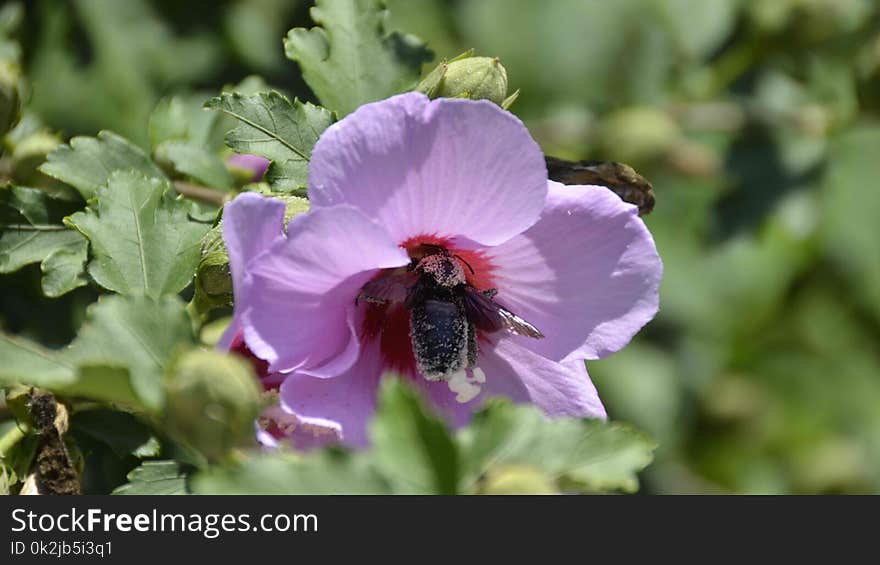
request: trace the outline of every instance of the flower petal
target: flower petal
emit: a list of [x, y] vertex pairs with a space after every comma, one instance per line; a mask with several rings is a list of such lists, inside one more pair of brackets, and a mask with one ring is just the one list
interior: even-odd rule
[[371, 345], [361, 349], [360, 359], [345, 372], [331, 379], [321, 379], [299, 373], [292, 373], [281, 386], [280, 393], [282, 405], [285, 409], [295, 414], [301, 422], [322, 428], [329, 426], [339, 426], [342, 443], [351, 447], [364, 447], [368, 443], [367, 426], [375, 411], [377, 390], [382, 373], [382, 364], [377, 345]]
[[521, 344], [551, 360], [596, 359], [620, 349], [656, 314], [659, 304], [659, 287], [662, 276], [662, 265], [651, 234], [638, 216], [636, 207], [623, 202], [607, 188], [596, 186], [566, 186], [551, 181], [546, 206], [539, 221], [523, 234], [486, 252], [494, 266], [493, 278], [498, 290], [497, 301], [538, 328], [547, 337], [539, 340], [517, 337]]
[[411, 237], [432, 234], [444, 237], [458, 237], [485, 245], [496, 245], [522, 232], [536, 221], [547, 194], [546, 167], [540, 150], [520, 120], [490, 102], [455, 99], [430, 100], [420, 93], [408, 93], [363, 106], [325, 131], [314, 148], [309, 173], [309, 197], [314, 207], [345, 203], [355, 206], [385, 227], [396, 242], [401, 243]]
[[285, 204], [277, 199], [264, 197], [254, 193], [243, 193], [224, 206], [222, 223], [223, 237], [228, 253], [234, 291], [236, 296], [232, 321], [218, 344], [218, 348], [227, 350], [241, 329], [241, 315], [247, 308], [242, 296], [248, 263], [278, 239], [283, 238], [283, 220], [285, 212]]
[[[244, 318], [244, 333], [246, 342], [255, 355], [269, 362], [269, 371], [313, 370], [316, 376], [331, 376], [346, 369], [357, 358], [357, 336], [355, 324], [351, 322], [354, 301], [360, 289], [378, 269], [398, 267], [410, 263], [406, 252], [391, 241], [384, 230], [349, 205], [313, 210], [290, 221], [287, 238], [278, 241], [265, 253], [249, 264], [250, 275], [246, 280], [244, 296], [249, 308]], [[340, 355], [344, 355], [347, 363], [340, 363]]]
[[550, 416], [606, 418], [606, 413], [596, 390], [588, 375], [584, 361], [576, 360], [559, 363], [551, 361], [529, 350], [512, 339], [505, 338], [498, 341], [494, 348], [488, 349], [481, 356], [479, 363], [486, 375], [485, 394], [507, 396], [518, 402], [532, 402]]

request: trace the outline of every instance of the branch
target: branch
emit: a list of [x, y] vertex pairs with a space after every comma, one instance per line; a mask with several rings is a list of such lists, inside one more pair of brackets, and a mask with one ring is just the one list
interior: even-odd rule
[[209, 203], [221, 207], [232, 198], [232, 193], [228, 193], [182, 181], [174, 181], [175, 190], [180, 194], [189, 199]]

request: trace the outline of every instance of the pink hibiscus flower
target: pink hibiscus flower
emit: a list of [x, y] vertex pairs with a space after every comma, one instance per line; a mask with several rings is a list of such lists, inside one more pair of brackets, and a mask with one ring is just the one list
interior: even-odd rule
[[453, 425], [462, 425], [487, 396], [499, 395], [538, 405], [547, 415], [605, 418], [605, 411], [583, 362], [620, 350], [657, 313], [662, 266], [651, 235], [633, 207], [602, 186], [565, 186], [548, 180], [542, 152], [518, 118], [487, 101], [427, 98], [415, 92], [363, 106], [325, 131], [313, 150], [309, 176], [310, 212], [294, 218], [283, 232], [284, 204], [255, 194], [243, 194], [225, 207], [224, 230], [233, 277], [236, 312], [221, 345], [235, 346], [267, 364], [265, 378], [280, 385], [280, 410], [267, 417], [268, 424], [285, 419], [304, 430], [323, 430], [349, 446], [363, 446], [380, 379], [390, 372], [409, 378]]

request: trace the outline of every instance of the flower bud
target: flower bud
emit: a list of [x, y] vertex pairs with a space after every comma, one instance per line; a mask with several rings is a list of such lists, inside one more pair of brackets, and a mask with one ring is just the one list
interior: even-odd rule
[[246, 183], [249, 182], [259, 182], [263, 177], [270, 164], [269, 160], [260, 156], [248, 154], [234, 154], [226, 159], [226, 164], [235, 177]]
[[486, 99], [506, 108], [515, 98], [517, 93], [508, 98], [507, 94], [508, 84], [507, 72], [498, 58], [484, 57], [474, 57], [471, 50], [449, 61], [443, 61], [423, 79], [416, 89], [432, 98], [444, 97], [451, 98]]
[[552, 479], [539, 469], [522, 466], [508, 466], [490, 470], [486, 475], [480, 494], [512, 495], [541, 494], [559, 494], [558, 490]]
[[195, 277], [195, 297], [194, 304], [197, 312], [204, 315], [212, 309], [230, 305], [233, 298], [233, 290], [227, 250], [222, 235], [222, 225], [219, 224], [210, 230], [203, 240], [200, 260]]
[[242, 359], [215, 351], [192, 350], [186, 353], [170, 368], [165, 380], [166, 402], [164, 414], [164, 424], [177, 439], [199, 451], [211, 462], [221, 458], [233, 448], [255, 443], [254, 423], [261, 410], [261, 390], [249, 364]]
[[19, 95], [18, 85], [20, 77], [20, 72], [16, 64], [10, 61], [0, 59], [0, 137], [4, 136], [15, 124], [19, 118], [21, 107], [21, 101]]

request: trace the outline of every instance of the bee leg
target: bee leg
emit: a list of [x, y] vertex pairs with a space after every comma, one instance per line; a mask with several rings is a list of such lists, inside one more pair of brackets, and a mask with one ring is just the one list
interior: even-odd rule
[[380, 304], [388, 304], [389, 300], [369, 295], [363, 291], [357, 295], [355, 301], [355, 306], [358, 306], [360, 301], [363, 300], [369, 303]]
[[469, 321], [468, 324], [467, 357], [467, 367], [472, 368], [476, 366], [479, 349], [476, 337], [476, 329], [474, 323]]
[[497, 289], [491, 288], [493, 289], [488, 289], [484, 291], [482, 291], [483, 295], [490, 299], [493, 299], [495, 295], [496, 296], [498, 292]]

